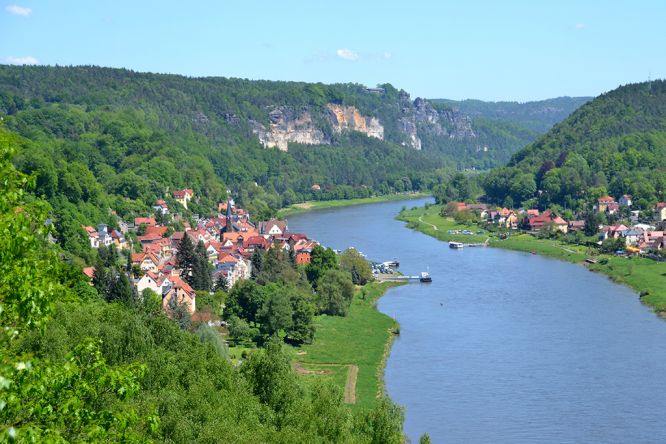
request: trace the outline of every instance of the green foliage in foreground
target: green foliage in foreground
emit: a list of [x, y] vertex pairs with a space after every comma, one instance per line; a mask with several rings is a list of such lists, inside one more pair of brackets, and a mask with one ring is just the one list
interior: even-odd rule
[[279, 345], [274, 343], [251, 358], [238, 370], [227, 360], [225, 351], [206, 331], [193, 334], [182, 330], [155, 305], [104, 301], [83, 279], [81, 270], [59, 261], [53, 246], [47, 243], [43, 202], [33, 200], [26, 190], [31, 180], [15, 171], [10, 162], [13, 140], [0, 127], [0, 241], [0, 266], [3, 273], [0, 285], [0, 441], [27, 442], [218, 442], [223, 439], [238, 442], [357, 442], [364, 443], [401, 442], [402, 416], [398, 408], [384, 399], [370, 411], [354, 414], [342, 404], [340, 391], [330, 386], [311, 387], [302, 385], [292, 374], [286, 356]]

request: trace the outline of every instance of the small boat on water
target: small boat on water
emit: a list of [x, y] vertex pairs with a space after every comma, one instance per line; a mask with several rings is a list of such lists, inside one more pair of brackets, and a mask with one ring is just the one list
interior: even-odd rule
[[449, 242], [449, 247], [453, 249], [462, 249], [464, 246], [464, 244], [460, 242], [450, 241]]
[[420, 279], [419, 277], [420, 282], [427, 283], [432, 282], [432, 279], [428, 272], [421, 272], [420, 275]]

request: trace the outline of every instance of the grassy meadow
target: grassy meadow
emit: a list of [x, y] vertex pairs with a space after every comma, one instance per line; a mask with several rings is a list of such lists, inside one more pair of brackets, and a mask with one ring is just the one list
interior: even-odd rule
[[278, 211], [278, 218], [284, 218], [293, 215], [315, 210], [366, 204], [386, 202], [409, 199], [415, 199], [429, 196], [429, 193], [423, 193], [417, 192], [415, 193], [393, 194], [383, 195], [366, 198], [317, 201], [309, 201], [292, 205]]
[[384, 390], [382, 377], [385, 357], [393, 334], [398, 325], [392, 318], [379, 312], [375, 306], [378, 299], [391, 287], [400, 284], [394, 283], [372, 283], [358, 290], [346, 317], [319, 315], [316, 320], [317, 330], [313, 344], [303, 346], [295, 350], [294, 361], [305, 369], [315, 372], [302, 375], [309, 379], [322, 378], [327, 379], [344, 388], [350, 364], [358, 366], [358, 377], [356, 383], [356, 403], [351, 405], [353, 409], [368, 409], [374, 406], [378, 394]]

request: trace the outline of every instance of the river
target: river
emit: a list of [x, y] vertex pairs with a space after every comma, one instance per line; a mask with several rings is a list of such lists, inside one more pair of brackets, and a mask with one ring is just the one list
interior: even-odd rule
[[403, 206], [424, 205], [425, 199], [322, 210], [289, 217], [289, 227], [292, 232], [304, 232], [325, 245], [339, 250], [353, 245], [373, 260], [398, 259], [402, 273], [413, 275], [428, 268], [434, 280], [431, 284], [416, 283], [391, 289], [378, 303], [379, 310], [399, 320], [400, 335], [394, 343], [384, 372], [388, 395], [405, 409], [405, 434], [415, 443], [425, 431], [437, 443], [666, 443], [666, 396], [660, 389], [660, 379], [666, 375], [666, 324], [640, 303], [635, 293], [577, 265], [533, 255], [491, 248], [449, 249], [446, 243], [406, 228], [404, 223], [393, 219]]

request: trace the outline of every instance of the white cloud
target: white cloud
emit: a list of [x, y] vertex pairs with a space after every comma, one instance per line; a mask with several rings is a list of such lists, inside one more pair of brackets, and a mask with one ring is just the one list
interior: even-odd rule
[[340, 49], [336, 49], [336, 55], [341, 58], [345, 60], [351, 61], [355, 61], [359, 60], [361, 56], [359, 52], [344, 48]]
[[36, 58], [31, 56], [18, 57], [12, 56], [10, 56], [6, 58], [7, 63], [14, 65], [35, 65], [39, 64], [39, 62]]
[[386, 59], [390, 59], [392, 57], [392, 53], [390, 52], [384, 52], [383, 54], [383, 58]]
[[32, 13], [32, 9], [29, 8], [16, 5], [10, 5], [6, 7], [6, 9], [11, 14], [25, 17], [29, 17]]
[[575, 29], [581, 30], [579, 29], [583, 29], [587, 26], [583, 23], [578, 23], [575, 25]]

